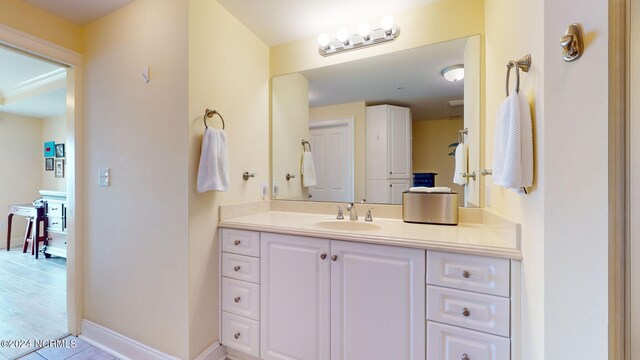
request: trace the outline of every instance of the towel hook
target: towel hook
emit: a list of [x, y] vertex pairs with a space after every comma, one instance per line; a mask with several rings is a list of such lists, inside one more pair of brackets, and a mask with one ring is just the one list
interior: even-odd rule
[[303, 151], [306, 151], [306, 149], [305, 145], [308, 145], [309, 149], [309, 152], [311, 152], [311, 146], [309, 142], [303, 139], [301, 142], [303, 147]]
[[513, 67], [516, 71], [516, 88], [515, 90], [518, 94], [520, 85], [520, 75], [519, 70], [526, 72], [528, 72], [531, 66], [531, 56], [532, 55], [528, 54], [523, 57], [517, 61], [509, 61], [507, 65], [507, 69], [506, 84], [505, 88], [507, 98], [509, 95], [509, 84], [510, 72]]
[[464, 128], [466, 129], [460, 130], [458, 132], [458, 143], [460, 144], [464, 144], [464, 136], [468, 134], [468, 128]]
[[208, 127], [206, 119], [207, 117], [212, 118], [214, 114], [215, 115], [218, 115], [220, 118], [222, 122], [222, 128], [224, 131], [225, 127], [225, 123], [223, 118], [220, 113], [215, 110], [211, 110], [207, 108], [205, 111], [205, 113], [203, 119], [206, 130]]

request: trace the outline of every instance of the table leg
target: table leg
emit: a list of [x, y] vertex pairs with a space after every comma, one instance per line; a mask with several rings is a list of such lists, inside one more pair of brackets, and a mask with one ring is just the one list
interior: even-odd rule
[[14, 215], [15, 214], [12, 213], [8, 214], [7, 229], [7, 246], [6, 250], [9, 251], [10, 249], [11, 232], [12, 224], [12, 219]]
[[34, 240], [33, 238], [34, 243], [33, 247], [35, 252], [34, 257], [35, 255], [35, 259], [38, 259], [39, 248], [38, 243], [39, 245], [40, 231], [40, 222], [43, 220], [39, 218], [37, 218], [36, 221], [36, 227], [35, 231]]

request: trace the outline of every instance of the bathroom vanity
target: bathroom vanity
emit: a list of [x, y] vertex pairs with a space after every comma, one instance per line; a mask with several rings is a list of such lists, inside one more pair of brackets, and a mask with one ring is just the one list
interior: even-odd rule
[[519, 359], [520, 255], [517, 225], [494, 219], [486, 210], [476, 209], [488, 223], [465, 223], [464, 216], [459, 226], [407, 224], [398, 219], [376, 219], [372, 222], [340, 220], [329, 214], [266, 211], [220, 220], [221, 260], [220, 264], [221, 343], [226, 346], [230, 359], [460, 359], [464, 360]]

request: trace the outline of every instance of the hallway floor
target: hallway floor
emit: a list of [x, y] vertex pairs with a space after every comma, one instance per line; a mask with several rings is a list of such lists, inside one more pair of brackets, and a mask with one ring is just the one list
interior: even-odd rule
[[19, 360], [92, 360], [117, 360], [116, 358], [105, 352], [91, 345], [76, 337], [69, 336], [64, 339], [65, 341], [64, 346], [55, 348], [53, 347], [38, 350], [23, 357], [19, 358]]
[[[37, 261], [30, 253], [23, 254], [20, 248], [16, 247], [7, 252], [4, 248], [0, 250], [0, 340], [19, 341], [27, 342], [35, 340], [52, 340], [60, 338], [68, 334], [66, 300], [66, 259], [55, 257], [48, 259], [41, 255]], [[31, 346], [17, 347], [13, 344], [4, 343], [0, 348], [0, 360], [11, 359], [35, 349]]]

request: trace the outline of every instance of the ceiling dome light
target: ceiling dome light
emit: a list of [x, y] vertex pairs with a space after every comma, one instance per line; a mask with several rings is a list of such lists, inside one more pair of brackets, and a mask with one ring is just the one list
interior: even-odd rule
[[381, 26], [382, 28], [385, 32], [387, 36], [391, 35], [393, 26], [394, 26], [394, 18], [390, 15], [386, 15], [382, 18], [381, 22]]
[[358, 34], [363, 37], [364, 40], [366, 41], [370, 40], [370, 34], [371, 30], [369, 24], [365, 22], [362, 22], [358, 27]]
[[317, 40], [320, 47], [320, 48], [325, 49], [327, 49], [329, 46], [330, 40], [329, 36], [325, 33], [321, 33], [318, 37]]
[[349, 36], [348, 32], [346, 28], [342, 27], [337, 32], [337, 39], [345, 45], [348, 45], [349, 43]]
[[456, 64], [458, 65], [453, 65], [446, 68], [441, 71], [442, 76], [448, 81], [454, 82], [457, 81], [462, 80], [464, 77], [464, 66], [461, 64]]

